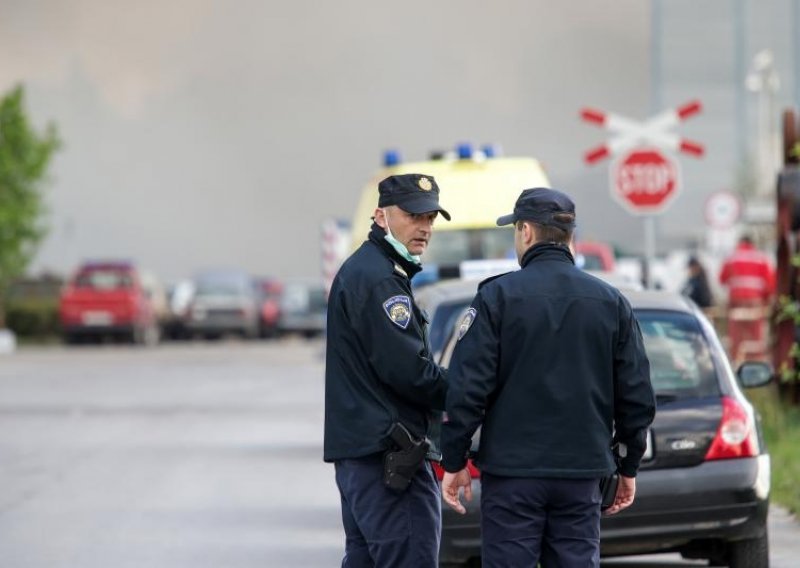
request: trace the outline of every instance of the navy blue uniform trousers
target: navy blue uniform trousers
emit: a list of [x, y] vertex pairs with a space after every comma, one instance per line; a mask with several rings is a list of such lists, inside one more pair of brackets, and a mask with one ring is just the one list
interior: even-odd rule
[[540, 561], [543, 568], [586, 568], [599, 566], [599, 546], [600, 500], [599, 479], [508, 478], [483, 473], [481, 479], [482, 568], [535, 568]]
[[441, 494], [440, 487], [430, 464], [427, 460], [418, 470], [408, 488], [402, 493], [384, 487], [382, 455], [364, 458], [335, 461], [336, 481], [341, 495], [342, 518], [346, 536], [345, 556], [342, 563], [342, 568], [435, 568], [438, 564], [438, 555], [441, 527]]

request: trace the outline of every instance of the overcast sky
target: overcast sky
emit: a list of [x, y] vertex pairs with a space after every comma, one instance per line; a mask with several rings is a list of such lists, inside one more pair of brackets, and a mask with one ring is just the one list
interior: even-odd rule
[[[34, 270], [68, 271], [84, 258], [130, 257], [170, 281], [207, 266], [239, 266], [264, 275], [303, 276], [319, 274], [319, 225], [327, 217], [350, 217], [362, 185], [377, 171], [385, 147], [399, 148], [407, 159], [423, 159], [431, 149], [452, 147], [460, 141], [501, 143], [507, 155], [532, 155], [543, 161], [554, 183], [575, 195], [584, 236], [615, 240], [636, 250], [642, 227], [608, 197], [607, 164], [590, 167], [582, 163], [582, 152], [604, 141], [605, 133], [579, 122], [578, 110], [587, 104], [643, 119], [652, 111], [649, 2], [621, 0], [571, 2], [519, 1], [292, 2], [191, 0], [120, 2], [96, 0], [0, 0], [0, 90], [23, 81], [36, 123], [56, 122], [64, 142], [47, 189], [49, 236], [36, 259]], [[685, 131], [709, 146], [706, 163], [683, 167], [695, 197], [685, 198], [685, 213], [659, 222], [664, 237], [682, 235], [682, 226], [702, 223], [703, 194], [730, 183], [735, 162], [731, 1], [711, 1], [692, 19], [696, 2], [678, 0], [664, 11], [664, 81], [658, 93], [666, 107], [702, 97], [708, 110]], [[784, 21], [777, 44], [779, 64], [789, 69], [791, 28], [785, 30], [789, 0], [771, 0], [772, 16], [755, 21], [762, 36], [771, 36], [774, 22]]]

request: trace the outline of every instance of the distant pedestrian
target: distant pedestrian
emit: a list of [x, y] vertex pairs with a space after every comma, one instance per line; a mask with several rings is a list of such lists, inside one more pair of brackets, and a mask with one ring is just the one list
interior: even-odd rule
[[698, 259], [693, 256], [689, 258], [687, 265], [689, 276], [681, 292], [684, 295], [688, 297], [700, 307], [704, 309], [713, 306], [714, 301], [705, 269]]
[[729, 354], [734, 361], [740, 361], [749, 354], [764, 355], [766, 350], [766, 309], [775, 291], [775, 274], [772, 262], [764, 253], [756, 249], [751, 238], [743, 236], [732, 256], [727, 259], [722, 268], [719, 281], [728, 288], [728, 318]]

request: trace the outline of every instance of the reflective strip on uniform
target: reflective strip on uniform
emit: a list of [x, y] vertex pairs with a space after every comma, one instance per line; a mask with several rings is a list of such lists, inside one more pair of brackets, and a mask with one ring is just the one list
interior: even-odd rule
[[728, 282], [729, 287], [732, 289], [748, 289], [758, 291], [764, 291], [767, 287], [767, 282], [765, 278], [756, 276], [737, 276], [731, 278]]
[[766, 309], [762, 307], [734, 307], [729, 310], [728, 315], [729, 320], [744, 321], [755, 321], [762, 320], [768, 313]]
[[733, 256], [731, 260], [734, 262], [755, 262], [760, 264], [763, 263], [768, 262], [768, 258], [765, 254], [760, 251], [756, 250], [737, 250]]

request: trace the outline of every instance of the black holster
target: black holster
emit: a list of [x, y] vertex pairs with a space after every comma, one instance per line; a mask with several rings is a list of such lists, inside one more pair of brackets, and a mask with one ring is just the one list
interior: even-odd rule
[[395, 422], [387, 434], [395, 447], [384, 454], [384, 483], [388, 488], [400, 492], [404, 491], [410, 484], [415, 474], [423, 462], [430, 447], [430, 443], [427, 439], [415, 440], [407, 429], [401, 423]]

